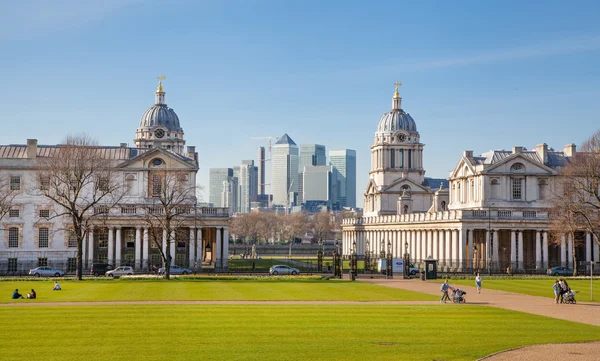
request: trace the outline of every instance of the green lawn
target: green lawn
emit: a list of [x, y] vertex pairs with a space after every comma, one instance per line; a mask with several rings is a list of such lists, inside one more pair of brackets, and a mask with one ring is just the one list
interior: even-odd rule
[[600, 339], [600, 328], [494, 308], [473, 306], [359, 306], [347, 305], [325, 306], [277, 305], [262, 306], [252, 305], [159, 305], [132, 306], [30, 307], [0, 307], [1, 360], [121, 361], [142, 360], [343, 360], [473, 360], [494, 352], [524, 345], [554, 342], [570, 342]]
[[[544, 297], [553, 298], [554, 296], [552, 287], [556, 278], [549, 277], [546, 280], [542, 279], [531, 280], [523, 279], [486, 279], [484, 276], [482, 285], [483, 289], [487, 288]], [[576, 296], [576, 300], [590, 302], [590, 280], [571, 280], [567, 279], [569, 286], [574, 290], [580, 291]], [[594, 279], [593, 284], [593, 299], [596, 303], [600, 301], [600, 279]], [[475, 280], [450, 280], [450, 284], [457, 284], [462, 285], [475, 286]]]
[[[123, 280], [115, 280], [61, 281], [62, 291], [51, 291], [54, 281], [10, 281], [0, 282], [0, 295], [4, 295], [0, 303], [17, 302], [103, 301], [166, 300], [337, 300], [371, 301], [376, 300], [437, 300], [438, 296], [431, 295], [363, 283], [337, 280], [307, 281], [300, 280], [232, 281], [189, 281], [179, 280], [161, 281]], [[16, 287], [24, 295], [32, 288], [36, 290], [38, 300], [11, 300], [10, 296]]]

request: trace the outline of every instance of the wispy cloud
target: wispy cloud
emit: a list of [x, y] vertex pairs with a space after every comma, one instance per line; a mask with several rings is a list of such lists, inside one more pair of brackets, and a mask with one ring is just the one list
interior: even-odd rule
[[143, 0], [99, 0], [95, 1], [79, 0], [57, 0], [53, 1], [41, 0], [22, 0], [18, 1], [4, 1], [0, 3], [0, 20], [3, 30], [0, 34], [0, 40], [20, 40], [32, 37], [42, 33], [64, 30], [84, 25], [98, 21], [127, 7], [141, 2]]
[[355, 70], [360, 72], [363, 71], [417, 71], [469, 66], [476, 65], [519, 60], [533, 58], [576, 53], [580, 52], [591, 51], [600, 49], [600, 35], [599, 35], [562, 38], [549, 42], [534, 44], [527, 46], [491, 52], [487, 52], [456, 57], [441, 57], [433, 59], [413, 60], [402, 63], [390, 64], [364, 68]]

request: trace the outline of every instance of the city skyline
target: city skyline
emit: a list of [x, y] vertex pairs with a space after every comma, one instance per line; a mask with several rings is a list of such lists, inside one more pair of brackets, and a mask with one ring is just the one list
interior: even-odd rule
[[[196, 145], [199, 158], [198, 184], [204, 187], [203, 201], [209, 198], [209, 169], [254, 157], [257, 146], [267, 147], [267, 141], [250, 137], [276, 136], [288, 132], [300, 143], [326, 144], [329, 149], [351, 148], [357, 151], [357, 205], [362, 207], [362, 195], [368, 182], [369, 150], [380, 114], [389, 111], [394, 81], [402, 81], [403, 106], [419, 124], [425, 149], [423, 160], [428, 177], [446, 178], [463, 150], [473, 150], [475, 155], [516, 145], [532, 149], [542, 141], [557, 150], [572, 142], [578, 145], [597, 129], [599, 73], [595, 66], [600, 58], [600, 26], [596, 20], [600, 5], [592, 1], [581, 1], [577, 7], [565, 7], [562, 1], [547, 1], [543, 5], [510, 1], [499, 4], [475, 3], [463, 8], [450, 4], [401, 3], [384, 1], [369, 5], [350, 1], [340, 8], [333, 3], [307, 2], [301, 5], [266, 1], [230, 4], [176, 2], [166, 7], [159, 1], [112, 1], [83, 5], [72, 1], [51, 3], [31, 1], [28, 6], [5, 2], [0, 8], [7, 31], [0, 38], [9, 55], [0, 60], [5, 71], [0, 97], [5, 105], [4, 120], [17, 125], [0, 135], [0, 144], [22, 143], [34, 137], [42, 144], [57, 144], [69, 133], [90, 132], [104, 145], [132, 144], [143, 111], [153, 104], [156, 75], [165, 74], [166, 103], [178, 113], [187, 144]], [[381, 21], [381, 14], [399, 14], [396, 22]], [[156, 52], [156, 42], [164, 43], [164, 53]], [[162, 24], [158, 27], [148, 27], [141, 24]]]

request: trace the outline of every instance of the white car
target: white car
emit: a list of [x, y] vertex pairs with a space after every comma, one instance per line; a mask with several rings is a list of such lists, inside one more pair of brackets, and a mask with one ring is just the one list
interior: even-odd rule
[[29, 275], [31, 275], [37, 277], [52, 277], [52, 276], [56, 277], [60, 277], [64, 276], [64, 272], [62, 270], [51, 268], [53, 267], [39, 267], [29, 270]]
[[275, 265], [271, 267], [269, 271], [270, 275], [297, 275], [300, 273], [299, 269], [293, 268], [286, 265]]
[[[179, 266], [173, 265], [174, 266], [170, 266], [170, 275], [187, 275], [192, 273], [192, 269], [183, 268]], [[157, 271], [159, 275], [163, 275], [165, 272], [165, 268], [161, 268]]]
[[107, 271], [105, 275], [108, 277], [114, 278], [115, 277], [119, 277], [125, 275], [133, 275], [134, 273], [133, 267], [129, 266], [120, 266], [122, 267], [117, 267], [116, 269], [109, 271]]

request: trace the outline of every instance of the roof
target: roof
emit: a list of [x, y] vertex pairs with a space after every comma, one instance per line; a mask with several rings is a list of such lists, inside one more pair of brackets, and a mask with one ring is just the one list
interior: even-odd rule
[[439, 178], [433, 178], [425, 177], [423, 184], [425, 186], [429, 186], [431, 190], [432, 189], [439, 189], [441, 184], [443, 184], [444, 188], [448, 189], [449, 187], [449, 182], [447, 179]]
[[276, 145], [296, 145], [296, 143], [291, 139], [287, 133], [285, 133], [276, 143]]
[[[475, 165], [490, 165], [495, 164], [514, 154], [512, 151], [502, 150], [492, 150], [475, 157], [469, 157], [469, 160]], [[548, 160], [545, 165], [552, 168], [565, 165], [569, 162], [568, 157], [564, 155], [564, 152], [548, 151]], [[543, 162], [536, 151], [531, 151], [523, 150], [522, 152], [518, 153], [536, 163], [543, 164]]]

